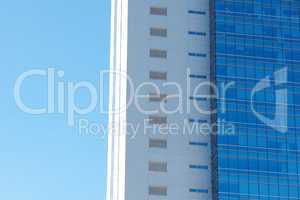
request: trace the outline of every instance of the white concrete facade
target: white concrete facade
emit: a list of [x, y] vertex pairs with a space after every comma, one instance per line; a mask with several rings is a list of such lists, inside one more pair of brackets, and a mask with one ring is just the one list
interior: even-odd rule
[[[158, 134], [148, 127], [157, 127], [160, 122], [166, 126], [170, 124], [177, 124], [180, 130], [175, 133], [184, 133], [184, 123], [192, 119], [198, 121], [210, 123], [210, 115], [202, 114], [190, 105], [190, 92], [201, 82], [210, 81], [209, 0], [178, 0], [174, 1], [166, 0], [112, 0], [111, 27], [111, 40], [110, 67], [112, 71], [126, 74], [132, 82], [135, 89], [142, 84], [146, 82], [155, 84], [160, 89], [160, 93], [168, 96], [176, 93], [176, 89], [165, 84], [175, 82], [181, 86], [183, 93], [183, 112], [176, 112], [172, 114], [165, 113], [160, 108], [158, 113], [151, 114], [142, 112], [140, 108], [148, 110], [158, 108], [162, 102], [167, 109], [175, 108], [179, 102], [175, 99], [159, 100], [139, 99], [138, 104], [131, 102], [131, 83], [120, 74], [113, 73], [110, 78], [110, 110], [120, 112], [111, 112], [109, 116], [110, 129], [108, 143], [107, 200], [189, 200], [211, 200], [211, 191], [210, 140], [209, 136], [195, 134]], [[139, 94], [148, 95], [155, 92], [153, 87], [142, 87]], [[202, 108], [209, 110], [211, 102], [207, 99], [198, 102]], [[209, 88], [203, 88], [197, 92], [198, 95], [209, 94]], [[150, 77], [150, 72], [158, 72], [164, 77], [156, 78]], [[127, 125], [135, 125], [139, 128], [133, 138], [133, 131]], [[150, 146], [150, 140], [160, 143], [161, 148]], [[159, 32], [158, 36], [151, 35], [151, 28], [156, 28]], [[157, 163], [156, 167], [149, 169], [149, 163]], [[150, 117], [154, 117], [153, 124], [148, 121]], [[127, 103], [127, 108], [123, 109]]]

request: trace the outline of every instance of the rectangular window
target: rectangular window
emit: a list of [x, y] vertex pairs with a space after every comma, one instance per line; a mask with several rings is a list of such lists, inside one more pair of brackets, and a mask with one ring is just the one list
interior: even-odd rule
[[167, 122], [167, 117], [161, 116], [156, 116], [152, 115], [154, 116], [149, 116], [149, 123], [152, 124], [166, 124]]
[[199, 142], [191, 141], [190, 140], [189, 145], [198, 146], [202, 146], [207, 147], [208, 145], [208, 143], [203, 142]]
[[158, 58], [167, 58], [167, 52], [166, 50], [154, 49], [150, 49], [149, 55], [151, 56], [149, 57]]
[[192, 78], [203, 79], [207, 79], [207, 76], [205, 75], [200, 75], [190, 74], [189, 77]]
[[149, 189], [149, 195], [162, 196], [167, 196], [167, 187], [163, 186], [150, 186]]
[[167, 163], [165, 162], [158, 162], [150, 161], [149, 164], [149, 171], [154, 172], [167, 172]]
[[199, 119], [189, 119], [189, 122], [192, 123], [207, 123], [208, 121], [207, 120]]
[[208, 193], [208, 190], [206, 189], [196, 189], [192, 188], [188, 190], [192, 193]]
[[161, 148], [166, 149], [167, 147], [167, 140], [163, 139], [150, 139], [149, 142], [149, 147], [152, 148]]
[[188, 53], [189, 56], [194, 57], [207, 57], [207, 55], [202, 53]]
[[152, 36], [167, 37], [167, 29], [163, 28], [150, 28], [150, 35]]
[[167, 16], [167, 8], [159, 7], [151, 7], [150, 10], [150, 14], [153, 15]]
[[204, 11], [190, 10], [187, 12], [190, 14], [205, 15], [207, 13]]
[[203, 32], [189, 31], [188, 34], [192, 35], [205, 36], [207, 35], [205, 34], [207, 33]]
[[149, 101], [158, 102], [165, 100], [166, 102], [167, 94], [162, 94], [150, 93], [149, 96]]
[[150, 79], [157, 80], [167, 80], [167, 72], [150, 71], [149, 76]]
[[190, 96], [189, 98], [190, 100], [203, 101], [207, 101], [207, 98], [205, 97], [198, 97]]
[[206, 165], [189, 165], [189, 168], [194, 169], [199, 169], [208, 170], [208, 166]]

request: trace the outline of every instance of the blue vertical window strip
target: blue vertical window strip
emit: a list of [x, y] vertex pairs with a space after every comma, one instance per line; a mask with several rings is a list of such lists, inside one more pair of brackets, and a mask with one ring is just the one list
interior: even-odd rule
[[[234, 81], [235, 85], [227, 92], [226, 98], [231, 100], [225, 101], [226, 113], [223, 112], [221, 98], [217, 99], [217, 118], [225, 121], [234, 125], [235, 129], [235, 135], [217, 135], [217, 169], [218, 174], [216, 183], [218, 190], [217, 198], [221, 200], [254, 199], [271, 200], [295, 200], [300, 199], [300, 86], [300, 0], [215, 0], [215, 47], [216, 82], [217, 86]], [[280, 87], [288, 90], [288, 111], [286, 116], [288, 120], [288, 131], [283, 133], [261, 122], [252, 112], [250, 106], [253, 102], [254, 108], [270, 119], [275, 119], [276, 101], [276, 87], [272, 86], [258, 93], [252, 103], [250, 97], [251, 89], [262, 79], [266, 77], [274, 77], [274, 72], [287, 67], [288, 75], [288, 83]]]

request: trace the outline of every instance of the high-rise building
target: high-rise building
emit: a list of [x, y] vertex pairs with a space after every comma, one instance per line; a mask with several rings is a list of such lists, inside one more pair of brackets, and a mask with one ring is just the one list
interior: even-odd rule
[[272, 199], [283, 200], [300, 198], [299, 176], [300, 172], [299, 152], [300, 148], [300, 61], [300, 1], [294, 0], [216, 0], [212, 8], [215, 12], [213, 23], [215, 42], [213, 66], [216, 70], [214, 76], [218, 86], [230, 82], [234, 83], [227, 93], [225, 105], [222, 105], [223, 98], [217, 98], [217, 118], [233, 123], [235, 128], [235, 134], [231, 136], [218, 134], [212, 145], [216, 147], [214, 151], [215, 195], [216, 199]]
[[296, 0], [153, 0], [146, 1], [136, 0], [112, 0], [111, 27], [111, 50], [110, 103], [108, 153], [107, 200], [136, 200], [176, 199], [232, 200], [245, 199], [274, 200], [300, 200], [300, 111], [300, 1]]

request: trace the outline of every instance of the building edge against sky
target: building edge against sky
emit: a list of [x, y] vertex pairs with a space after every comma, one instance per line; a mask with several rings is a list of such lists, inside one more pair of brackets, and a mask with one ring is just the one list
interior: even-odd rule
[[[123, 77], [124, 73], [133, 81], [133, 85], [137, 86], [148, 81], [159, 86], [163, 95], [159, 98], [151, 96], [154, 92], [147, 87], [143, 91], [150, 97], [140, 104], [145, 108], [154, 108], [156, 102], [171, 94], [172, 90], [163, 88], [163, 83], [175, 81], [188, 90], [205, 81], [210, 81], [218, 87], [229, 81], [238, 83], [229, 93], [225, 108], [230, 110], [230, 115], [222, 112], [220, 104], [221, 98], [207, 100], [200, 99], [201, 106], [217, 111], [215, 115], [203, 115], [194, 110], [181, 114], [165, 115], [161, 113], [154, 115], [142, 113], [133, 104], [121, 112], [110, 114], [109, 118], [110, 126], [108, 152], [107, 200], [164, 199], [251, 199], [255, 198], [284, 200], [300, 198], [299, 187], [298, 154], [300, 139], [296, 134], [299, 130], [300, 120], [295, 111], [300, 111], [299, 104], [300, 95], [295, 92], [299, 86], [300, 71], [298, 65], [300, 60], [297, 56], [300, 37], [299, 24], [300, 3], [293, 0], [253, 1], [221, 0], [192, 0], [175, 2], [158, 0], [143, 1], [135, 0], [112, 0], [111, 37], [111, 70], [122, 74], [114, 73], [110, 78], [110, 110], [119, 110], [128, 103], [130, 94], [128, 81]], [[268, 126], [258, 119], [257, 114], [251, 112], [250, 104], [254, 108], [259, 107], [273, 119], [277, 104], [273, 102], [277, 85], [270, 86], [271, 90], [257, 96], [261, 101], [254, 100], [241, 87], [252, 89], [261, 80], [269, 76], [272, 84], [276, 82], [276, 74], [285, 68], [288, 72], [289, 82], [282, 86], [288, 87], [289, 114], [288, 132], [283, 134], [272, 126]], [[218, 119], [222, 119], [235, 125], [237, 135], [225, 136], [213, 134], [209, 137], [199, 136], [158, 136], [141, 130], [133, 140], [128, 135], [128, 127], [124, 128], [126, 124], [144, 124], [146, 118], [152, 126], [173, 123], [183, 126], [182, 121], [187, 120], [191, 123], [217, 123]], [[198, 95], [215, 94], [212, 90], [203, 89]], [[195, 97], [183, 94], [188, 97], [183, 99], [184, 104]], [[170, 107], [175, 103], [169, 100], [165, 104]], [[243, 110], [231, 110], [233, 105]], [[190, 81], [191, 85], [186, 84], [186, 80]]]
[[[125, 137], [118, 137], [118, 134], [123, 135], [126, 130], [120, 128], [121, 126], [122, 120], [126, 119], [126, 112], [115, 114], [112, 113], [113, 110], [119, 110], [122, 105], [126, 104], [126, 94], [123, 93], [126, 91], [126, 80], [120, 78], [116, 73], [112, 73], [110, 76], [109, 85], [109, 113], [108, 145], [107, 158], [107, 185], [106, 200], [125, 200], [124, 193], [125, 195], [125, 154], [126, 150], [125, 145]], [[117, 72], [126, 73], [127, 69], [127, 36], [128, 6], [127, 1], [111, 0], [111, 23], [110, 46], [110, 69], [112, 72]]]

